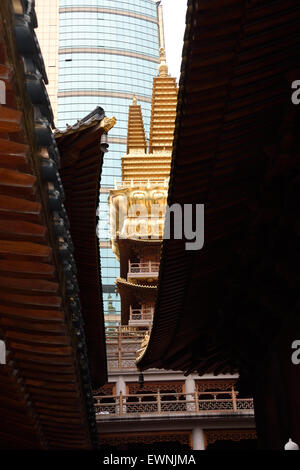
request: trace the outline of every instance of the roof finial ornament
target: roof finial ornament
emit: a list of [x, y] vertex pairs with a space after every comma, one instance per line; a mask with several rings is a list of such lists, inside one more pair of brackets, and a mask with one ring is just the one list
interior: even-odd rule
[[133, 95], [133, 99], [132, 103], [133, 105], [137, 105], [137, 99], [136, 92], [134, 92]]
[[159, 63], [160, 61], [159, 68], [159, 76], [162, 77], [167, 77], [168, 75], [168, 67], [166, 61], [166, 57], [165, 50], [162, 46], [162, 48], [160, 48], [160, 54]]

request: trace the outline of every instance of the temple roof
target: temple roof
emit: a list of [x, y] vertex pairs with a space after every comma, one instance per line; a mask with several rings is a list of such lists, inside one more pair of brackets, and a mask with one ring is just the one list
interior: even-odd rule
[[121, 297], [121, 321], [122, 325], [128, 324], [129, 316], [130, 306], [137, 302], [142, 303], [156, 300], [155, 299], [157, 294], [157, 285], [143, 284], [136, 284], [125, 279], [121, 278], [117, 278], [115, 282], [117, 286], [118, 291]]
[[163, 186], [170, 173], [171, 153], [169, 152], [163, 152], [160, 154], [148, 154], [138, 153], [131, 155], [132, 154], [127, 155], [122, 158], [122, 173], [123, 181], [143, 182], [146, 187], [148, 181], [153, 181], [159, 183]]
[[[262, 2], [189, 0], [178, 105], [168, 204], [178, 203], [205, 204], [205, 228], [204, 247], [197, 251], [186, 251], [185, 240], [164, 239], [157, 299], [149, 345], [139, 365], [143, 369], [154, 367], [190, 372], [196, 370], [200, 373], [221, 373], [253, 370], [261, 364], [275, 337], [288, 322], [287, 307], [295, 324], [299, 301], [299, 252], [296, 232], [299, 225], [299, 213], [294, 203], [299, 197], [299, 145], [297, 134], [299, 126], [299, 111], [291, 100], [291, 83], [299, 77], [300, 35], [300, 7], [297, 1]], [[290, 347], [285, 343], [285, 360], [290, 362]]]
[[133, 103], [129, 107], [128, 123], [127, 140], [127, 154], [130, 154], [133, 150], [141, 151], [146, 153], [147, 146], [145, 133], [142, 113], [141, 106], [137, 104], [136, 96], [134, 93], [133, 99]]
[[61, 156], [60, 176], [64, 187], [66, 211], [69, 217], [70, 229], [74, 246], [74, 256], [78, 272], [78, 282], [82, 313], [84, 321], [93, 388], [97, 388], [106, 381], [106, 369], [99, 366], [99, 359], [106, 364], [105, 338], [99, 251], [97, 235], [97, 222], [96, 213], [98, 205], [100, 175], [103, 161], [103, 155], [109, 145], [102, 149], [101, 139], [115, 123], [117, 119], [105, 117], [104, 111], [100, 106], [73, 126], [69, 126], [66, 130], [55, 134], [57, 143]]

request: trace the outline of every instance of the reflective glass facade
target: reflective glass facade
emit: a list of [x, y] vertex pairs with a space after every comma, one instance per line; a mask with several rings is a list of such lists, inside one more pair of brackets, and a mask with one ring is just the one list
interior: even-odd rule
[[119, 275], [119, 265], [109, 246], [108, 209], [107, 202], [109, 188], [113, 188], [114, 182], [121, 180], [121, 157], [126, 154], [126, 143], [128, 107], [132, 100], [132, 96], [135, 92], [143, 111], [146, 133], [149, 133], [153, 76], [157, 76], [159, 52], [159, 33], [156, 2], [151, 0], [59, 0], [59, 71], [57, 127], [61, 129], [86, 115], [98, 105], [104, 108], [107, 116], [116, 116], [117, 124], [109, 133], [110, 148], [104, 162], [101, 180], [100, 207], [101, 222], [100, 227], [100, 241], [105, 313], [120, 313], [120, 298], [115, 292], [115, 280]]

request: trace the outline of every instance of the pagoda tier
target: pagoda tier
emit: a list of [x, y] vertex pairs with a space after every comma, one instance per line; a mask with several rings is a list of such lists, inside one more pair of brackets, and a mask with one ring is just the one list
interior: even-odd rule
[[174, 124], [176, 116], [177, 98], [177, 88], [176, 79], [168, 75], [168, 69], [166, 62], [165, 52], [162, 47], [160, 50], [160, 57], [159, 76], [154, 78], [153, 83], [152, 106], [149, 146], [149, 154], [163, 151], [172, 152], [172, 148], [174, 135]]
[[159, 272], [161, 246], [163, 238], [165, 214], [167, 202], [169, 178], [177, 100], [177, 89], [176, 80], [168, 75], [168, 68], [166, 64], [164, 49], [160, 49], [160, 58], [159, 75], [153, 80], [153, 91], [150, 133], [149, 154], [147, 152], [142, 113], [134, 95], [132, 104], [129, 108], [127, 145], [127, 155], [122, 158], [122, 182], [115, 184], [115, 189], [110, 191], [109, 201], [112, 248], [117, 258], [120, 262], [120, 270], [121, 278], [117, 279], [116, 284], [121, 297], [121, 318], [122, 324], [151, 326], [156, 297]]
[[112, 190], [109, 197], [110, 211], [110, 221], [112, 245], [113, 250], [117, 258], [121, 259], [120, 250], [120, 240], [125, 239], [138, 239], [151, 242], [158, 242], [162, 240], [163, 235], [165, 210], [167, 201], [167, 188], [166, 183], [149, 182], [146, 184], [133, 184], [128, 187], [128, 185], [119, 185], [119, 189]]
[[168, 75], [168, 68], [166, 64], [164, 49], [160, 49], [160, 58], [159, 75], [153, 79], [152, 109], [151, 114], [149, 148], [147, 153], [142, 113], [141, 108], [137, 103], [135, 96], [133, 98], [133, 103], [129, 108], [127, 147], [127, 155], [122, 158], [122, 181], [126, 182], [130, 181], [135, 182], [139, 182], [156, 181], [161, 183], [169, 177], [174, 132], [177, 102], [177, 91], [176, 79]]
[[148, 180], [153, 180], [164, 184], [164, 181], [169, 178], [171, 159], [171, 152], [163, 150], [158, 154], [148, 154], [141, 152], [135, 152], [122, 158], [122, 174], [123, 172], [125, 182], [129, 181], [138, 182], [146, 184]]
[[[98, 446], [98, 434], [92, 396], [92, 386], [99, 387], [107, 379], [102, 301], [94, 306], [94, 316], [85, 316], [85, 298], [93, 298], [100, 293], [101, 286], [88, 284], [82, 275], [89, 269], [93, 272], [98, 268], [96, 234], [93, 222], [95, 214], [81, 213], [81, 225], [85, 231], [74, 230], [74, 218], [67, 203], [69, 189], [64, 187], [58, 170], [64, 168], [65, 154], [59, 152], [52, 132], [53, 116], [45, 86], [47, 78], [35, 31], [37, 24], [33, 1], [0, 0], [0, 244], [0, 339], [7, 356], [1, 359], [0, 374], [0, 450], [25, 449], [91, 449]], [[77, 190], [86, 193], [83, 168], [91, 159], [98, 169], [89, 176], [88, 183], [92, 185], [90, 197], [97, 200], [103, 153], [99, 144], [105, 129], [101, 127], [105, 122], [103, 109], [87, 131], [92, 135], [90, 143], [97, 148], [96, 154], [85, 156], [84, 161], [76, 161], [74, 169]], [[80, 245], [89, 240], [89, 259]], [[84, 132], [79, 122], [79, 135]], [[97, 368], [93, 361], [97, 354]]]
[[117, 278], [116, 283], [118, 291], [121, 297], [121, 321], [123, 325], [128, 324], [130, 317], [130, 311], [137, 309], [142, 309], [143, 304], [150, 304], [154, 306], [157, 293], [157, 285], [155, 284], [152, 285], [148, 284], [133, 284], [133, 283], [121, 278]]
[[119, 236], [116, 240], [117, 245], [120, 256], [120, 275], [123, 279], [127, 277], [129, 263], [131, 259], [134, 259], [134, 257], [141, 257], [142, 253], [146, 252], [152, 255], [156, 255], [160, 253], [162, 241], [161, 239], [151, 239], [125, 238], [119, 238]]

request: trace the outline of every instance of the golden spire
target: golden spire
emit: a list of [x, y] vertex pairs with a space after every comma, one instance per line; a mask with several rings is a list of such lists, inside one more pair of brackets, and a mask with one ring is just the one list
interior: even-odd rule
[[168, 67], [166, 61], [165, 49], [160, 47], [160, 54], [159, 75], [153, 79], [152, 107], [151, 116], [149, 142], [149, 154], [160, 152], [172, 152], [177, 104], [177, 95], [178, 91], [176, 81], [177, 80], [168, 74]]
[[162, 77], [167, 77], [168, 75], [168, 68], [166, 60], [165, 50], [162, 46], [162, 48], [160, 48], [160, 53], [159, 64], [160, 62], [159, 69], [159, 76]]
[[[160, 182], [161, 186], [165, 188], [165, 183], [169, 176], [174, 134], [177, 103], [177, 88], [176, 79], [169, 75], [166, 60], [165, 49], [161, 46], [160, 53], [159, 75], [153, 79], [152, 107], [151, 114], [149, 141], [149, 151], [146, 155], [146, 143], [142, 148], [142, 138], [138, 136], [137, 121], [137, 104], [135, 103], [136, 97], [133, 97], [133, 104], [129, 108], [129, 119], [127, 149], [127, 155], [122, 158], [122, 180], [127, 182], [142, 181], [147, 182], [148, 179], [150, 185], [154, 182]], [[135, 112], [135, 121], [132, 117]], [[133, 121], [136, 125], [133, 129]], [[143, 128], [143, 136], [145, 135]]]
[[146, 152], [147, 145], [141, 108], [141, 106], [137, 104], [137, 100], [136, 93], [134, 93], [133, 98], [132, 105], [129, 106], [128, 126], [127, 141], [127, 155], [133, 150], [137, 150]]

